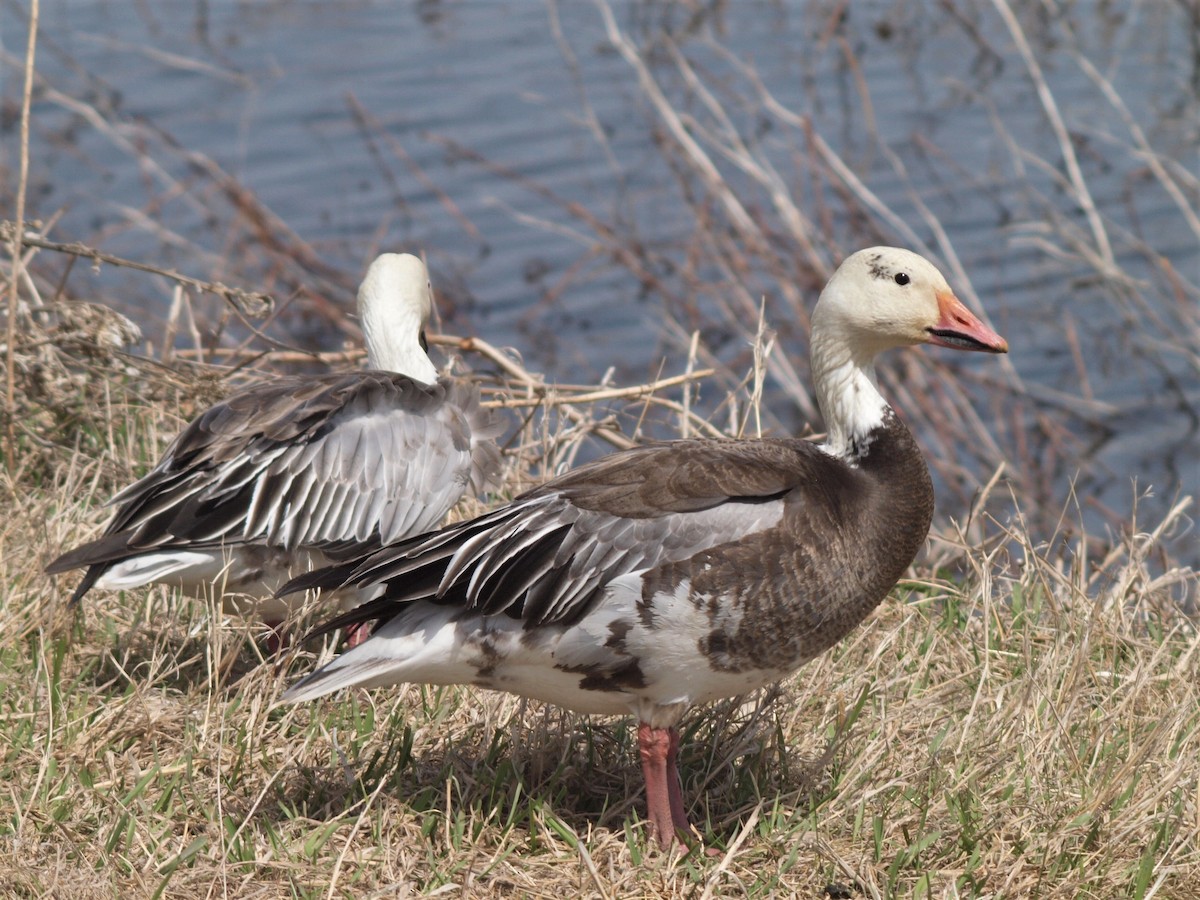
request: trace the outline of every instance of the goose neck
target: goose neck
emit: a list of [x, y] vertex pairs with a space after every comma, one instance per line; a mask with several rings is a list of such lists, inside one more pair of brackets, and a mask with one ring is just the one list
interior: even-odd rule
[[369, 367], [399, 373], [426, 383], [434, 383], [437, 379], [437, 371], [420, 344], [419, 337], [423, 324], [417, 315], [398, 310], [384, 311], [365, 303], [360, 312]]
[[855, 353], [850, 342], [814, 334], [811, 361], [817, 400], [825, 420], [828, 436], [823, 447], [834, 456], [854, 460], [866, 452], [873, 433], [884, 425], [890, 408], [878, 390], [874, 364], [875, 353]]

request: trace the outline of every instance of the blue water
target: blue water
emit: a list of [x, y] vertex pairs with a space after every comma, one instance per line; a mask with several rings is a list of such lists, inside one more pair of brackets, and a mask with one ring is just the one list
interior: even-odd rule
[[[444, 328], [518, 348], [530, 366], [562, 381], [588, 382], [614, 366], [619, 381], [681, 370], [685, 354], [663, 315], [700, 329], [718, 357], [740, 366], [753, 321], [736, 328], [721, 311], [721, 277], [708, 260], [687, 260], [679, 250], [699, 227], [659, 146], [662, 137], [629, 65], [611, 48], [592, 3], [422, 2], [125, 3], [96, 0], [43, 0], [37, 67], [45, 85], [34, 105], [30, 216], [62, 215], [52, 234], [203, 277], [272, 290], [293, 304], [270, 333], [293, 343], [340, 346], [312, 297], [346, 306], [366, 262], [383, 248], [423, 251], [431, 262]], [[1051, 87], [1123, 270], [1137, 280], [1128, 302], [1117, 304], [1088, 267], [1046, 250], [1072, 228], [1088, 239], [1087, 222], [1060, 185], [1061, 154], [1024, 65], [990, 3], [855, 3], [838, 23], [835, 3], [670, 4], [614, 2], [618, 24], [643, 51], [675, 107], [709, 127], [713, 118], [682, 82], [660, 37], [669, 32], [750, 147], [773, 162], [802, 210], [819, 213], [838, 247], [901, 240], [891, 228], [856, 214], [827, 184], [813, 184], [804, 137], [746, 99], [755, 93], [723, 51], [754, 68], [780, 104], [806, 116], [869, 189], [933, 246], [936, 241], [918, 203], [926, 205], [954, 245], [975, 294], [1013, 346], [1009, 375], [989, 360], [955, 361], [972, 376], [1023, 382], [1070, 397], [1089, 392], [1106, 406], [1080, 420], [1055, 403], [1020, 415], [1059, 417], [1069, 437], [1035, 495], [1060, 510], [1076, 468], [1089, 499], [1123, 514], [1132, 506], [1132, 481], [1155, 492], [1140, 508], [1146, 524], [1181, 492], [1200, 494], [1198, 335], [1179, 336], [1197, 323], [1200, 246], [1174, 202], [1148, 174], [1122, 119], [1083, 72], [1075, 53], [1085, 56], [1109, 79], [1195, 208], [1200, 69], [1184, 4], [1074, 4], [1058, 19], [1041, 3], [1013, 3]], [[68, 291], [135, 311], [152, 337], [168, 313], [170, 286], [146, 275], [76, 266]], [[315, 263], [283, 264], [189, 152], [213, 160], [270, 213], [273, 237], [311, 250]], [[14, 171], [25, 6], [4, 3], [4, 168]], [[756, 266], [741, 275], [752, 297], [764, 296], [782, 347], [803, 371], [803, 332], [775, 273]], [[664, 292], [639, 282], [565, 203], [575, 203], [649, 251]], [[726, 179], [780, 247], [789, 243], [761, 188], [706, 144]], [[796, 292], [810, 307], [818, 279], [795, 253]], [[771, 384], [768, 397], [777, 422], [795, 422], [786, 389]], [[446, 142], [467, 148], [503, 168], [506, 175], [459, 157]], [[1078, 333], [1088, 387], [1065, 337], [1067, 327]], [[1021, 456], [998, 419], [997, 438], [1011, 462]], [[215, 328], [222, 310], [214, 303], [202, 324]], [[1173, 289], [1167, 263], [1184, 282]]]

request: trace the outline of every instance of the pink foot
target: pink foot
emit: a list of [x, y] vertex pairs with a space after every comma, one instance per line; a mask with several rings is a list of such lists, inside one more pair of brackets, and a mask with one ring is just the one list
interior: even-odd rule
[[[696, 835], [686, 816], [677, 766], [679, 735], [676, 728], [654, 728], [645, 722], [639, 722], [638, 729], [639, 750], [646, 787], [648, 819], [660, 847], [667, 849], [681, 835], [692, 838]], [[711, 855], [720, 853], [711, 849], [706, 851]]]
[[266, 656], [271, 657], [278, 656], [290, 643], [290, 635], [284, 626], [284, 620], [263, 620], [268, 629], [265, 641]]
[[370, 637], [372, 629], [369, 623], [358, 623], [347, 628], [346, 639], [347, 647], [351, 649], [359, 645]]
[[663, 849], [667, 849], [676, 838], [672, 814], [668, 782], [667, 763], [670, 739], [668, 729], [657, 729], [644, 722], [639, 722], [638, 729], [639, 750], [646, 790], [647, 806], [647, 815], [653, 834]]

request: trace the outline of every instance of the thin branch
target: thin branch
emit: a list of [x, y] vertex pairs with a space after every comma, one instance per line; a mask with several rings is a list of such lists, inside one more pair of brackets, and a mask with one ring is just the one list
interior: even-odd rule
[[722, 206], [737, 229], [749, 239], [755, 239], [765, 246], [766, 240], [761, 230], [721, 176], [716, 166], [692, 136], [680, 116], [667, 99], [636, 48], [620, 30], [610, 7], [602, 0], [596, 3], [603, 19], [608, 39], [637, 75], [640, 86], [663, 122], [713, 196]]
[[15, 394], [15, 355], [14, 350], [19, 293], [18, 289], [23, 269], [22, 243], [29, 163], [29, 139], [32, 87], [40, 5], [39, 0], [31, 0], [22, 102], [19, 173], [16, 203], [16, 223], [7, 237], [10, 247], [12, 271], [9, 289], [6, 340], [6, 436], [5, 451], [7, 471], [11, 474], [16, 473]]
[[261, 318], [268, 314], [274, 305], [274, 299], [268, 294], [229, 287], [219, 282], [209, 282], [183, 275], [171, 270], [114, 256], [78, 242], [66, 243], [51, 241], [28, 233], [22, 234], [24, 230], [19, 208], [18, 221], [0, 221], [0, 239], [7, 239], [16, 248], [23, 244], [86, 258], [97, 264], [101, 263], [127, 268], [159, 275], [199, 291], [215, 294], [231, 304], [240, 314], [255, 318]]
[[1100, 256], [1105, 264], [1105, 270], [1112, 271], [1116, 269], [1112, 250], [1101, 218], [1082, 174], [1071, 139], [1052, 93], [1020, 25], [1006, 0], [993, 0], [993, 4], [1008, 29], [1025, 64], [1063, 156], [1063, 161], [1077, 201], [1080, 205], [1089, 224]]
[[[611, 444], [621, 449], [635, 447], [637, 443], [619, 432], [606, 428], [597, 428], [563, 398], [549, 399], [549, 392], [554, 388], [545, 384], [543, 379], [530, 373], [506, 354], [484, 340], [475, 337], [457, 338], [442, 336], [441, 342], [457, 341], [457, 346], [462, 350], [478, 353], [498, 366], [508, 375], [525, 386], [530, 394], [530, 401], [526, 403], [513, 402], [513, 406], [535, 407], [544, 406], [556, 408], [574, 424], [589, 427]], [[612, 389], [612, 396], [645, 396], [658, 386], [688, 382], [712, 374], [712, 370], [702, 370], [667, 379], [652, 386], [643, 385], [628, 389]], [[712, 436], [721, 436], [720, 432], [701, 418], [693, 416], [693, 423]], [[665, 403], [675, 411], [682, 412], [682, 405]], [[592, 392], [596, 395], [608, 392], [603, 390]], [[579, 402], [576, 397], [571, 397], [571, 402]], [[607, 399], [595, 395], [592, 399]]]
[[1137, 148], [1137, 156], [1142, 159], [1179, 210], [1194, 235], [1200, 240], [1200, 219], [1179, 187], [1167, 172], [1160, 155], [1151, 147], [1144, 132], [1110, 81], [1103, 76], [1090, 60], [1081, 54], [1076, 54], [1076, 61], [1087, 77], [1097, 85], [1127, 128]]
[[[556, 398], [555, 405], [568, 404], [585, 404], [625, 398], [641, 398], [654, 393], [659, 390], [702, 379], [716, 374], [714, 369], [701, 369], [674, 376], [655, 380], [647, 383], [621, 388], [601, 389], [579, 394], [572, 394]], [[524, 408], [540, 406], [545, 403], [545, 396], [537, 396], [530, 398], [513, 398], [483, 404], [502, 408]]]
[[352, 115], [367, 138], [371, 140], [372, 132], [380, 135], [394, 155], [403, 163], [418, 182], [435, 196], [449, 215], [458, 222], [468, 236], [481, 243], [485, 242], [483, 236], [450, 195], [435, 182], [430, 177], [398, 140], [385, 129], [380, 121], [365, 108], [353, 93], [348, 93], [345, 98]]

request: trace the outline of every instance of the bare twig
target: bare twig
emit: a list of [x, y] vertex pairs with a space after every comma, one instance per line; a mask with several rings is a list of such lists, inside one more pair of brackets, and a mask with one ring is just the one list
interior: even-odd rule
[[1171, 199], [1195, 236], [1200, 240], [1200, 218], [1173, 178], [1169, 175], [1159, 154], [1152, 149], [1144, 132], [1110, 81], [1102, 75], [1092, 62], [1081, 54], [1075, 54], [1076, 61], [1087, 77], [1099, 87], [1128, 130], [1135, 143], [1139, 156], [1159, 181], [1163, 189]]
[[[577, 397], [568, 398], [550, 397], [553, 387], [546, 385], [541, 376], [534, 376], [507, 354], [478, 337], [454, 338], [442, 335], [442, 342], [456, 342], [459, 349], [478, 353], [498, 366], [508, 375], [527, 389], [528, 399], [513, 398], [496, 404], [511, 408], [535, 408], [544, 406], [557, 408], [569, 421], [578, 426], [585, 426], [585, 417], [570, 404], [626, 397], [645, 397], [659, 388], [692, 381], [713, 374], [711, 370], [702, 370], [626, 389], [603, 389], [592, 392], [589, 400], [583, 402]], [[626, 449], [638, 444], [613, 428], [589, 426], [598, 435], [617, 448]], [[693, 424], [713, 436], [720, 436], [720, 432], [698, 417], [693, 416]], [[676, 412], [682, 412], [683, 407], [676, 403], [665, 403]]]
[[[690, 382], [711, 376], [716, 372], [712, 369], [702, 369], [675, 376], [658, 379], [648, 383], [621, 388], [602, 389], [580, 394], [567, 394], [556, 397], [554, 403], [558, 405], [565, 404], [586, 404], [618, 399], [631, 399], [643, 398], [659, 390]], [[532, 398], [513, 398], [483, 404], [501, 408], [526, 408], [540, 406], [546, 404], [546, 399], [543, 395]]]
[[766, 241], [760, 229], [723, 179], [713, 162], [690, 134], [688, 129], [678, 114], [664, 95], [635, 47], [621, 32], [610, 7], [602, 0], [596, 0], [603, 19], [608, 39], [636, 73], [643, 91], [654, 106], [661, 119], [702, 178], [707, 188], [723, 207], [740, 232], [747, 236], [755, 235], [759, 241]]
[[404, 146], [384, 129], [378, 119], [365, 108], [353, 93], [348, 93], [345, 100], [364, 133], [370, 136], [371, 132], [380, 134], [393, 154], [404, 164], [418, 181], [437, 198], [448, 214], [458, 222], [468, 236], [475, 240], [482, 242], [483, 238], [478, 229], [462, 211], [458, 205], [441, 187], [436, 184], [406, 150]]
[[38, 0], [31, 0], [22, 101], [19, 174], [16, 203], [16, 225], [8, 235], [0, 235], [0, 239], [8, 238], [13, 269], [9, 286], [6, 342], [6, 437], [5, 452], [7, 470], [12, 476], [16, 471], [15, 396], [15, 357], [14, 348], [18, 307], [18, 290], [23, 270], [22, 239], [29, 165], [29, 135], [31, 99], [40, 4]]
[[1095, 240], [1096, 249], [1104, 263], [1103, 271], [1111, 271], [1116, 269], [1113, 254], [1105, 228], [1080, 168], [1070, 136], [1064, 123], [1053, 94], [1050, 90], [1035, 56], [1015, 15], [1006, 0], [993, 0], [993, 4], [1009, 31], [1024, 62], [1057, 141], [1073, 192], [1084, 213]]
[[137, 262], [108, 254], [79, 242], [65, 243], [52, 241], [26, 233], [17, 238], [13, 236], [24, 230], [16, 221], [0, 221], [0, 239], [18, 240], [27, 245], [69, 254], [90, 259], [94, 263], [103, 263], [159, 275], [199, 291], [215, 294], [228, 302], [241, 314], [260, 319], [268, 314], [274, 305], [274, 299], [270, 295], [227, 286], [219, 282], [208, 282], [145, 263]]

